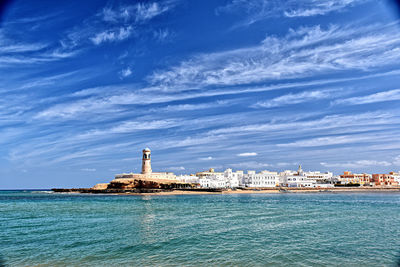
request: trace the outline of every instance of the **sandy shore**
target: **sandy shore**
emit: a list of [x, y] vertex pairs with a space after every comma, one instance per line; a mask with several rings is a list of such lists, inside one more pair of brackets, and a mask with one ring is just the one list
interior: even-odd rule
[[123, 192], [123, 190], [118, 192], [102, 192], [102, 190], [94, 190], [85, 188], [69, 189], [51, 189], [57, 193], [70, 194], [96, 194], [119, 195], [155, 195], [153, 196], [160, 195], [160, 196], [167, 195], [210, 195], [233, 194], [275, 194], [282, 193], [280, 194], [295, 193], [400, 193], [400, 187], [336, 187], [334, 188], [260, 188], [262, 189], [254, 188], [238, 189], [234, 190], [230, 189], [224, 190], [215, 190], [217, 191], [202, 189], [204, 190], [179, 190], [179, 189], [168, 191], [163, 191], [161, 190], [157, 192], [140, 192]]
[[163, 196], [164, 195], [210, 195], [233, 194], [267, 194], [290, 193], [371, 193], [400, 193], [400, 187], [392, 187], [390, 188], [331, 188], [327, 189], [315, 188], [286, 188], [282, 191], [278, 189], [265, 189], [261, 190], [257, 189], [251, 189], [243, 190], [239, 189], [235, 190], [227, 190], [220, 192], [192, 191], [176, 190], [172, 191], [168, 191], [153, 193], [119, 193], [119, 195], [157, 195]]

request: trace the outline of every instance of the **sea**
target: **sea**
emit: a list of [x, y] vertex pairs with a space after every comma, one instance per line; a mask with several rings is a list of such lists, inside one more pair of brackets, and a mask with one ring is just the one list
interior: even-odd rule
[[63, 194], [46, 191], [0, 191], [0, 266], [400, 266], [400, 193], [309, 193], [192, 195], [156, 196]]

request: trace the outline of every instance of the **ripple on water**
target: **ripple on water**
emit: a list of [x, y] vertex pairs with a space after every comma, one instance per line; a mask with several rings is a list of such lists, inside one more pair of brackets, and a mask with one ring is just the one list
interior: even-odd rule
[[400, 251], [400, 194], [278, 194], [174, 196], [160, 197], [69, 195], [21, 192], [0, 193], [0, 222], [2, 226], [0, 233], [0, 267], [2, 262], [12, 266], [140, 266], [183, 266], [187, 265], [204, 266], [338, 266], [394, 266]]

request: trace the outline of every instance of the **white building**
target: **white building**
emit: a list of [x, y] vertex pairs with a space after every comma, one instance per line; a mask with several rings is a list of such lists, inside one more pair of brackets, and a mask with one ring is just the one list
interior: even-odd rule
[[213, 168], [209, 169], [211, 170], [196, 173], [196, 176], [199, 177], [199, 183], [201, 187], [206, 188], [235, 188], [239, 187], [242, 183], [243, 177], [243, 171], [239, 171], [233, 172], [232, 169], [227, 169], [223, 172], [215, 172]]
[[400, 171], [396, 172], [390, 172], [390, 174], [394, 179], [394, 181], [399, 183], [400, 185]]
[[331, 172], [326, 172], [322, 173], [318, 171], [311, 172], [311, 171], [309, 172], [303, 172], [303, 175], [307, 177], [308, 179], [318, 181], [331, 181], [333, 177], [333, 173]]
[[244, 175], [243, 171], [239, 171], [233, 172], [232, 169], [229, 168], [224, 171], [224, 176], [226, 183], [227, 187], [232, 188], [236, 188], [243, 184], [243, 176]]
[[316, 181], [308, 179], [306, 176], [292, 175], [286, 175], [281, 177], [281, 185], [287, 187], [316, 187]]
[[333, 184], [325, 181], [332, 181], [334, 175], [330, 172], [322, 173], [318, 171], [310, 172], [306, 172], [302, 170], [301, 165], [297, 171], [287, 170], [278, 174], [277, 172], [265, 171], [258, 172], [250, 170], [246, 173], [239, 171], [233, 172], [231, 168], [227, 169], [223, 172], [216, 172], [211, 168], [210, 170], [196, 173], [196, 175], [181, 175], [176, 178], [187, 183], [199, 184], [203, 188], [226, 188], [249, 187], [259, 188], [276, 187], [282, 186], [287, 187], [333, 187]]
[[199, 177], [198, 177], [194, 175], [180, 175], [176, 177], [179, 181], [187, 183], [198, 184], [199, 184]]
[[249, 187], [275, 187], [279, 186], [279, 176], [277, 172], [263, 171], [259, 172], [261, 173], [257, 173], [254, 171], [248, 171], [247, 174], [244, 174], [244, 186]]
[[311, 172], [307, 172], [303, 171], [300, 165], [297, 171], [286, 170], [280, 173], [280, 185], [287, 187], [333, 187], [333, 184], [331, 182], [333, 178], [333, 173], [329, 172], [322, 173], [318, 171]]
[[222, 175], [212, 175], [208, 176], [204, 176], [199, 178], [199, 183], [202, 188], [225, 188], [227, 187], [227, 183], [225, 177]]

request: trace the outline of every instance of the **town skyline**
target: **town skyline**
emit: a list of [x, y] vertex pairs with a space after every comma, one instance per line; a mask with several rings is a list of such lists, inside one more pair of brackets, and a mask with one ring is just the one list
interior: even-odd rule
[[400, 171], [381, 174], [354, 173], [347, 171], [340, 175], [335, 175], [331, 172], [311, 171], [303, 170], [300, 164], [297, 170], [272, 171], [264, 170], [258, 173], [253, 170], [233, 170], [229, 168], [223, 171], [217, 171], [213, 168], [197, 172], [194, 174], [184, 174], [176, 175], [172, 172], [158, 171], [153, 171], [152, 166], [152, 158], [151, 149], [147, 147], [142, 150], [142, 156], [141, 173], [136, 173], [132, 172], [115, 174], [115, 177], [109, 182], [101, 182], [89, 188], [52, 188], [54, 192], [104, 193], [147, 193], [156, 193], [167, 192], [178, 191], [184, 189], [186, 193], [191, 192], [198, 193], [198, 190], [219, 190], [220, 192], [228, 190], [255, 190], [259, 192], [263, 190], [267, 190], [279, 188], [279, 192], [291, 189], [295, 190], [312, 189], [331, 189], [336, 188], [349, 190], [356, 188], [364, 190], [373, 189], [397, 190], [400, 182]]
[[11, 1], [0, 20], [0, 189], [68, 187], [93, 185], [118, 172], [140, 171], [140, 150], [148, 145], [153, 151], [155, 159], [153, 169], [181, 173], [194, 173], [206, 169], [273, 170], [297, 169], [300, 164], [307, 170], [330, 171], [338, 175], [344, 171], [375, 173], [386, 173], [400, 170], [400, 88], [400, 28], [398, 15], [390, 1], [357, 0], [297, 1], [225, 0], [197, 2], [178, 0], [142, 1], [86, 1], [78, 8], [72, 3], [57, 3], [45, 0], [38, 3], [31, 1]]

